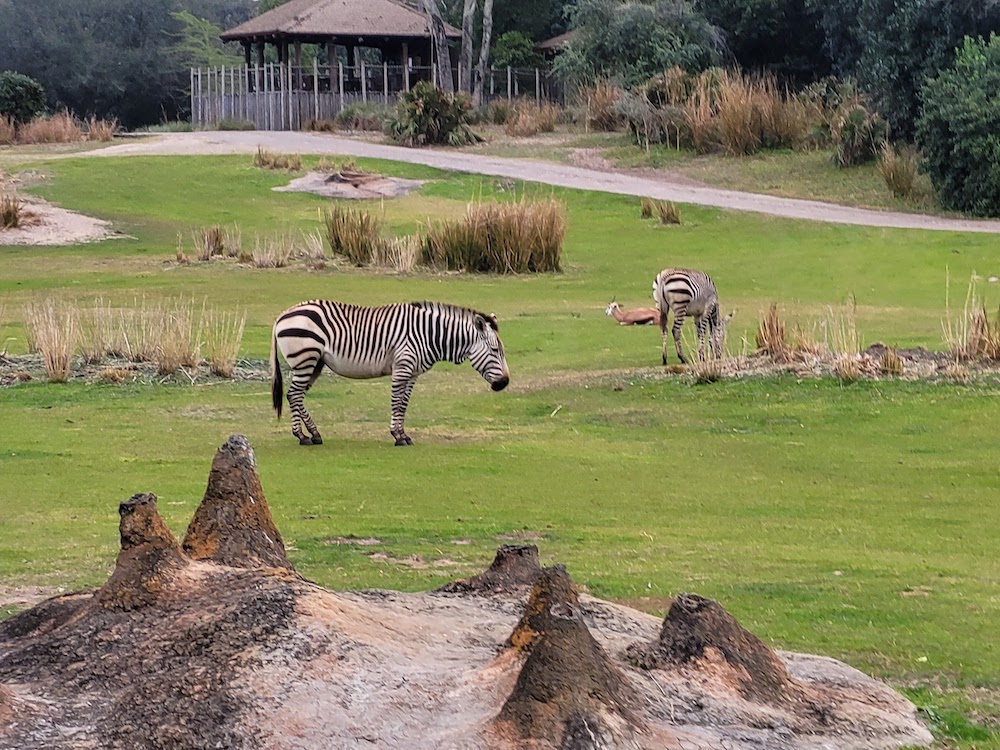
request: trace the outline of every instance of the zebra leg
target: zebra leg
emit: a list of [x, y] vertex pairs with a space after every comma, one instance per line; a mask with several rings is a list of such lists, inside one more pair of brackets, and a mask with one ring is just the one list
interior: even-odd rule
[[[292, 415], [292, 432], [299, 440], [300, 445], [307, 445], [322, 444], [322, 438], [308, 411], [304, 408], [304, 396], [318, 378], [324, 366], [322, 358], [314, 362], [308, 361], [292, 372], [291, 383], [287, 393], [287, 397]], [[303, 423], [308, 431], [308, 435], [302, 430]]]
[[405, 433], [404, 426], [405, 412], [416, 380], [416, 376], [400, 375], [398, 378], [394, 372], [392, 383], [392, 403], [391, 410], [392, 414], [390, 428], [391, 435], [395, 438], [395, 446], [412, 446], [412, 439]]
[[661, 331], [661, 347], [662, 363], [665, 367], [667, 363], [667, 331], [668, 313], [660, 311], [658, 320]]
[[698, 355], [699, 361], [705, 361], [705, 341], [709, 320], [708, 316], [702, 315], [696, 319], [696, 326], [698, 338]]
[[688, 360], [683, 355], [681, 340], [681, 331], [686, 315], [686, 311], [675, 311], [674, 316], [674, 322], [672, 328], [672, 332], [677, 355], [681, 363], [687, 364]]

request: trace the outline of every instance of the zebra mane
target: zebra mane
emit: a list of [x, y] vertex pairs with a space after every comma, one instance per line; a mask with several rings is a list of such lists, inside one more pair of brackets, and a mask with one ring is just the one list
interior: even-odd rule
[[482, 317], [490, 326], [494, 331], [498, 331], [498, 322], [495, 315], [490, 314], [479, 311], [472, 308], [464, 307], [448, 303], [429, 301], [414, 301], [409, 304], [422, 310], [444, 312], [449, 311], [467, 317], [475, 318], [477, 316]]

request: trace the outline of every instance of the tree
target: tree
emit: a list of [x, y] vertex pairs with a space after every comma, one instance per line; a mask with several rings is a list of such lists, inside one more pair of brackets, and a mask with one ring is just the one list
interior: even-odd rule
[[180, 24], [180, 30], [174, 35], [176, 40], [168, 49], [182, 68], [205, 67], [216, 67], [226, 65], [237, 65], [242, 63], [242, 57], [231, 48], [225, 46], [219, 38], [221, 31], [220, 26], [204, 18], [199, 18], [188, 11], [178, 11], [170, 15]]
[[503, 68], [508, 66], [513, 67], [535, 67], [541, 65], [542, 59], [535, 49], [534, 43], [524, 32], [514, 31], [507, 31], [496, 40], [491, 55], [494, 66]]
[[565, 77], [579, 83], [586, 83], [601, 77], [610, 77], [629, 87], [643, 83], [652, 76], [675, 65], [691, 72], [697, 72], [720, 62], [723, 45], [720, 33], [686, 0], [654, 0], [650, 3], [626, 0], [581, 0], [572, 12], [570, 22], [576, 33], [556, 62], [556, 69]]
[[9, 117], [16, 123], [22, 123], [27, 122], [43, 112], [45, 107], [45, 94], [41, 85], [30, 77], [10, 71], [2, 71], [0, 75], [0, 117]]
[[465, 0], [462, 21], [462, 32], [463, 32], [459, 66], [460, 89], [465, 92], [471, 94], [473, 87], [472, 73], [473, 45], [473, 35], [476, 12], [476, 0]]
[[454, 93], [454, 85], [451, 73], [451, 57], [440, 6], [438, 0], [422, 0], [428, 19], [428, 23], [432, 37], [432, 43], [436, 50], [438, 79], [436, 83], [447, 93]]
[[494, 0], [485, 0], [484, 5], [482, 22], [483, 26], [479, 60], [477, 70], [473, 99], [475, 104], [480, 105], [483, 100], [483, 90], [489, 62], [492, 32]]
[[1000, 139], [996, 136], [1000, 129], [1000, 36], [992, 35], [988, 42], [966, 38], [956, 55], [954, 65], [926, 82], [922, 88], [922, 110], [916, 124], [916, 142], [924, 153], [924, 164], [944, 207], [983, 216], [1000, 217]]

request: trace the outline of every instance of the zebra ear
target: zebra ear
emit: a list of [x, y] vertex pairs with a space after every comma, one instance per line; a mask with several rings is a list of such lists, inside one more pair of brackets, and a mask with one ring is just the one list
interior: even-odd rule
[[490, 313], [489, 320], [491, 327], [494, 331], [498, 331], [499, 326], [497, 317], [495, 313]]
[[474, 322], [476, 327], [480, 332], [484, 332], [486, 324], [486, 322], [483, 316], [477, 313], [474, 317]]

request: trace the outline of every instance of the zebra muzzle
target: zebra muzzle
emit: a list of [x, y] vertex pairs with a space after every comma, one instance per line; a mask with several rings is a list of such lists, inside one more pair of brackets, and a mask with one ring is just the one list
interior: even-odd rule
[[509, 376], [505, 375], [490, 384], [493, 391], [497, 392], [501, 391], [506, 388], [509, 383]]

